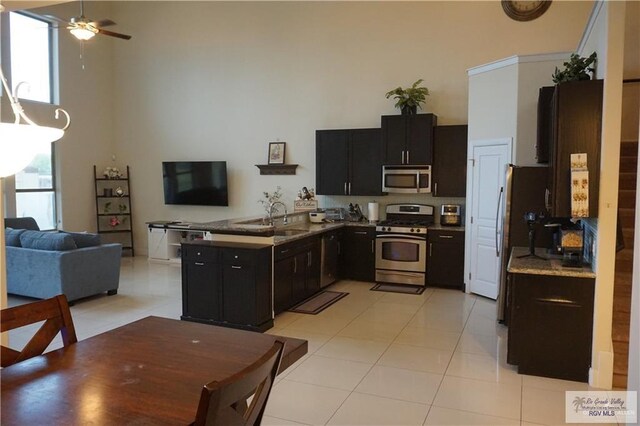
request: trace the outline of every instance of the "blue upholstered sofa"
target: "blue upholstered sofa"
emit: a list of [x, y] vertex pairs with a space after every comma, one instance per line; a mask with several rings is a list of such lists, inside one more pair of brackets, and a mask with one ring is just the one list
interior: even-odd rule
[[[43, 299], [64, 293], [70, 302], [89, 296], [105, 292], [116, 295], [119, 285], [120, 266], [122, 249], [120, 244], [100, 244], [100, 235], [83, 233], [49, 232], [24, 229], [14, 229], [10, 227], [5, 229], [6, 249], [7, 293]], [[37, 223], [34, 227], [30, 222], [17, 222], [5, 219], [5, 225], [20, 226], [37, 229]]]

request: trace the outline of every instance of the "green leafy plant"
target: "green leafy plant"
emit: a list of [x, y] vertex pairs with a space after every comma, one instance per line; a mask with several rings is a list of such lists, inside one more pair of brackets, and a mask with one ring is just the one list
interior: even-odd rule
[[423, 81], [423, 79], [419, 79], [410, 87], [404, 90], [401, 86], [386, 93], [385, 97], [388, 99], [393, 96], [396, 101], [395, 107], [400, 109], [403, 114], [411, 114], [415, 113], [418, 107], [422, 109], [421, 104], [425, 102], [426, 98], [429, 94], [429, 90], [425, 87], [418, 87]]
[[590, 80], [595, 70], [595, 65], [597, 61], [597, 55], [595, 51], [588, 57], [581, 57], [577, 54], [571, 54], [569, 61], [563, 63], [564, 67], [564, 70], [560, 70], [556, 67], [552, 76], [553, 82], [557, 84], [567, 82], [585, 80]]

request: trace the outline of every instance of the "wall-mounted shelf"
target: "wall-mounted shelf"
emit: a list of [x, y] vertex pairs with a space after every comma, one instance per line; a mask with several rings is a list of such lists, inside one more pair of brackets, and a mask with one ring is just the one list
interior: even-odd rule
[[279, 164], [275, 165], [256, 165], [260, 170], [260, 175], [295, 175], [298, 164]]

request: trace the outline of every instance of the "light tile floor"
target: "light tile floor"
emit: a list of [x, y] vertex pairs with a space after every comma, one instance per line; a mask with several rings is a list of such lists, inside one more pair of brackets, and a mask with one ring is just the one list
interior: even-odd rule
[[[333, 285], [330, 289], [349, 292], [348, 296], [316, 316], [286, 312], [278, 316], [269, 333], [308, 339], [309, 353], [278, 377], [269, 400], [263, 425], [423, 425], [564, 425], [564, 390], [588, 390], [587, 384], [520, 375], [506, 361], [506, 327], [495, 323], [495, 301], [453, 290], [428, 289], [420, 296], [370, 291], [371, 283], [342, 281]], [[179, 267], [148, 262], [146, 258], [123, 258], [119, 294], [114, 296], [101, 295], [77, 302], [71, 309], [79, 340], [84, 339], [149, 315], [178, 318], [181, 312], [181, 280]], [[33, 326], [10, 332], [11, 346], [20, 346], [34, 333]], [[32, 299], [9, 296], [9, 305], [25, 303]], [[51, 349], [61, 346], [59, 337], [51, 345]]]

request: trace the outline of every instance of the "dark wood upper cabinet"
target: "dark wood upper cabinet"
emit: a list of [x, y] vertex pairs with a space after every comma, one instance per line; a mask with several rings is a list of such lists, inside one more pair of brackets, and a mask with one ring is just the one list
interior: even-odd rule
[[384, 164], [401, 165], [401, 164], [422, 165], [431, 165], [433, 160], [433, 130], [437, 123], [437, 117], [433, 114], [417, 114], [415, 115], [396, 115], [382, 116], [381, 121], [384, 150]]
[[383, 153], [382, 140], [380, 128], [364, 129], [322, 130], [316, 131], [316, 193], [320, 195], [382, 195], [382, 159]]
[[466, 197], [467, 149], [468, 125], [449, 125], [447, 126], [436, 126], [434, 132], [433, 158], [432, 177], [432, 195], [444, 197]]
[[572, 153], [587, 153], [587, 166], [589, 173], [589, 217], [598, 217], [600, 161], [602, 120], [603, 83], [601, 79], [563, 83], [557, 85], [554, 90], [552, 105], [552, 135], [549, 148], [549, 188], [550, 192], [548, 209], [553, 217], [571, 217], [571, 166], [570, 157]]
[[537, 116], [537, 131], [536, 154], [537, 163], [545, 164], [549, 162], [549, 145], [552, 138], [553, 97], [555, 86], [551, 86], [549, 87], [543, 87], [539, 89]]

